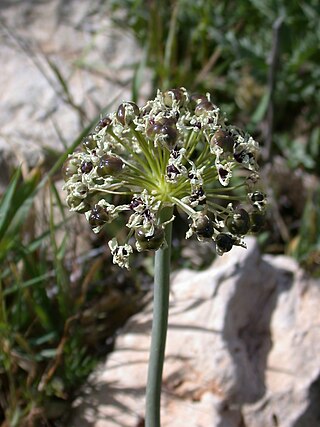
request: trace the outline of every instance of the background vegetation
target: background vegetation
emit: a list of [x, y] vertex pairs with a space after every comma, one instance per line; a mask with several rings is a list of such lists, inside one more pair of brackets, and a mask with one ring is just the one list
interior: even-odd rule
[[[230, 120], [249, 129], [262, 144], [261, 159], [263, 182], [270, 203], [268, 223], [259, 239], [265, 252], [290, 254], [297, 259], [310, 275], [320, 276], [320, 131], [319, 118], [320, 52], [319, 1], [255, 0], [232, 1], [150, 0], [109, 0], [111, 16], [124, 31], [132, 31], [144, 50], [144, 58], [132, 71], [132, 99], [139, 103], [143, 72], [149, 67], [152, 77], [152, 96], [158, 87], [164, 89], [180, 86], [199, 92], [210, 92], [218, 105], [228, 113]], [[101, 356], [111, 350], [116, 331], [130, 315], [141, 307], [141, 296], [148, 288], [151, 259], [136, 259], [134, 268], [130, 274], [113, 267], [104, 246], [105, 236], [94, 237], [84, 229], [77, 216], [69, 214], [60, 189], [61, 167], [67, 152], [50, 154], [47, 168], [37, 169], [26, 177], [20, 170], [13, 171], [11, 181], [0, 200], [0, 423], [4, 426], [67, 426], [63, 415], [76, 392]], [[200, 268], [213, 259], [213, 254], [198, 256], [178, 239], [184, 228], [182, 223], [176, 230], [174, 257], [175, 266], [188, 266]], [[80, 254], [77, 247], [79, 230], [87, 250]], [[72, 151], [90, 128], [90, 124], [67, 151]], [[67, 84], [53, 63], [63, 89], [68, 92]], [[104, 234], [113, 234], [113, 230], [106, 229]]]

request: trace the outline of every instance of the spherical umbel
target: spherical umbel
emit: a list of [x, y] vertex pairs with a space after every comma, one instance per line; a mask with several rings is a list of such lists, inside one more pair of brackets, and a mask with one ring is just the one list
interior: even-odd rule
[[67, 203], [73, 211], [84, 213], [94, 232], [98, 233], [106, 222], [111, 223], [121, 216], [127, 233], [121, 232], [121, 242], [115, 236], [109, 243], [114, 263], [128, 268], [130, 255], [135, 247], [138, 251], [163, 249], [171, 241], [164, 236], [167, 224], [174, 220], [173, 208], [180, 210], [188, 217], [190, 223], [185, 235], [187, 239], [194, 237], [200, 241], [209, 240], [213, 242], [219, 255], [229, 251], [234, 246], [244, 246], [243, 237], [249, 232], [258, 232], [263, 226], [265, 215], [266, 195], [255, 189], [258, 178], [258, 144], [248, 133], [229, 123], [226, 115], [222, 113], [209, 94], [189, 93], [183, 87], [162, 91], [158, 90], [154, 99], [150, 99], [140, 108], [133, 102], [122, 102], [114, 112], [102, 117], [82, 142], [80, 151], [76, 150], [63, 165], [64, 187], [67, 193]]

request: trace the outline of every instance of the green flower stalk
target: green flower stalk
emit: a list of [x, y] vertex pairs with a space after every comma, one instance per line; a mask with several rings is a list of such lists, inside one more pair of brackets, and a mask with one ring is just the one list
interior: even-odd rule
[[263, 193], [254, 189], [258, 176], [257, 158], [259, 145], [250, 135], [236, 127], [228, 124], [226, 117], [212, 101], [210, 95], [190, 94], [183, 88], [157, 92], [156, 97], [140, 108], [134, 102], [123, 102], [117, 111], [101, 119], [92, 132], [83, 141], [82, 148], [69, 156], [63, 169], [67, 194], [67, 203], [72, 211], [84, 213], [94, 232], [98, 233], [105, 224], [111, 222], [120, 215], [126, 215], [128, 232], [125, 241], [119, 243], [116, 236], [108, 243], [114, 263], [126, 268], [130, 268], [130, 255], [135, 251], [155, 251], [154, 317], [148, 377], [146, 427], [160, 427], [160, 391], [167, 325], [169, 290], [171, 235], [174, 208], [185, 213], [189, 221], [189, 229], [186, 234], [186, 239], [194, 236], [200, 241], [212, 241], [219, 256], [231, 250], [234, 245], [245, 246], [243, 238], [247, 233], [260, 231], [264, 221], [266, 199]]

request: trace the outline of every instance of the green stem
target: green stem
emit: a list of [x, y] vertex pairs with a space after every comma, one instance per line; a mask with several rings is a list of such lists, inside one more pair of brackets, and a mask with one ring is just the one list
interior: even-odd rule
[[[171, 242], [172, 238], [172, 221], [166, 225], [165, 234], [167, 247], [158, 250], [155, 254], [155, 272], [154, 289], [153, 316], [150, 353], [146, 394], [146, 412], [145, 427], [160, 427], [160, 405], [162, 377], [168, 321], [169, 297], [170, 275]], [[168, 221], [172, 216], [173, 208], [163, 208], [160, 214], [160, 222]]]

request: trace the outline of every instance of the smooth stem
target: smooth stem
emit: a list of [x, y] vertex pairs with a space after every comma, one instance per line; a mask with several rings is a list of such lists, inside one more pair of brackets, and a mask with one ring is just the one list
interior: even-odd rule
[[[153, 311], [153, 316], [150, 353], [149, 360], [147, 384], [146, 397], [146, 408], [145, 427], [160, 427], [160, 406], [162, 377], [165, 349], [167, 330], [169, 302], [170, 272], [171, 242], [172, 238], [172, 221], [166, 225], [165, 233], [167, 245], [164, 249], [157, 250], [155, 254], [154, 292]], [[161, 223], [169, 220], [172, 216], [173, 208], [164, 208], [161, 212], [160, 217]]]

